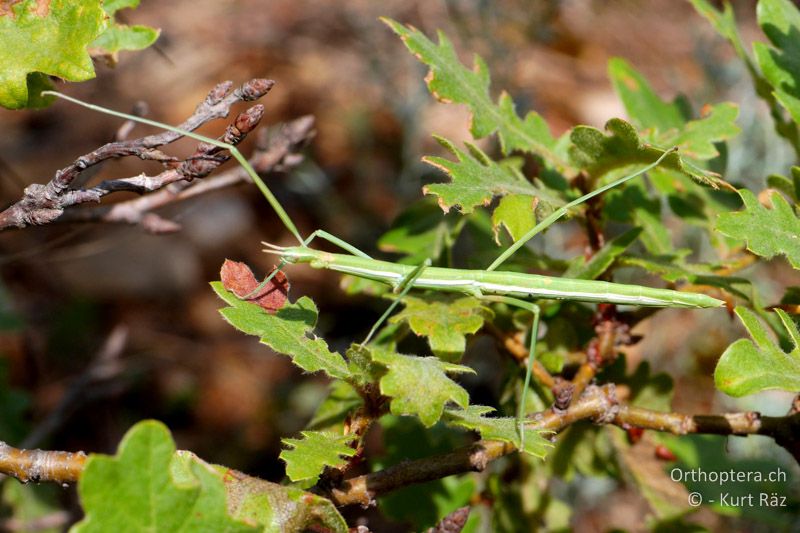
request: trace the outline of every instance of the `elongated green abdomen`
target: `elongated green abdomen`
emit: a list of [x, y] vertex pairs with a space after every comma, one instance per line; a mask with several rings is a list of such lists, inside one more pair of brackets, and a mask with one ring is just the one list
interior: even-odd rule
[[[450, 269], [428, 266], [413, 283], [415, 288], [478, 294], [492, 294], [547, 299], [555, 299], [654, 307], [674, 307], [697, 308], [720, 307], [724, 302], [704, 294], [590, 280], [580, 280], [510, 272]], [[394, 285], [400, 283], [416, 267], [342, 254], [335, 254], [297, 247], [284, 249], [281, 254], [287, 261], [309, 263], [316, 268], [324, 268]]]

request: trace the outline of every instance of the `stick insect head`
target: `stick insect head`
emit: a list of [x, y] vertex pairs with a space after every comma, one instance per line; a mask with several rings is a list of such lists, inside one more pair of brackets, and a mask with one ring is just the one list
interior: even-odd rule
[[266, 253], [272, 254], [280, 256], [283, 261], [288, 263], [309, 262], [309, 249], [304, 247], [288, 247], [280, 246], [265, 242], [261, 243], [266, 247], [263, 251]]

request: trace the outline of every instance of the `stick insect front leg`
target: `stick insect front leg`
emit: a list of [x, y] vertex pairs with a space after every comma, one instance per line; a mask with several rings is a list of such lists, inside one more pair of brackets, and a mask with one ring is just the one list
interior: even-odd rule
[[[305, 249], [317, 237], [326, 240], [358, 257], [366, 259], [371, 259], [371, 257], [356, 247], [329, 233], [323, 230], [319, 229], [311, 233], [307, 238], [302, 241], [301, 246]], [[252, 298], [259, 294], [262, 289], [278, 274], [289, 261], [285, 258], [281, 257], [280, 261], [270, 274], [266, 276], [262, 282], [248, 294], [242, 297], [244, 299]], [[261, 243], [272, 249], [280, 249], [280, 248], [265, 242]]]

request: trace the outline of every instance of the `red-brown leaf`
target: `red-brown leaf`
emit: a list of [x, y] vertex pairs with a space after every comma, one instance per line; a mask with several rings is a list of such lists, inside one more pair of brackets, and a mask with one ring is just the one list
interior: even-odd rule
[[273, 313], [282, 307], [286, 302], [288, 298], [289, 282], [284, 273], [280, 271], [259, 291], [254, 295], [246, 297], [258, 287], [260, 283], [246, 264], [226, 259], [220, 271], [220, 278], [225, 289], [232, 292], [240, 298], [257, 304], [268, 312]]

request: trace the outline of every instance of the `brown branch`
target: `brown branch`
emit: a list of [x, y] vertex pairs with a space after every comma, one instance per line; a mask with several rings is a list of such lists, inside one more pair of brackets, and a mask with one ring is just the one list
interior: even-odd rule
[[[152, 233], [162, 233], [180, 230], [180, 226], [153, 213], [154, 210], [204, 194], [250, 181], [250, 177], [242, 167], [238, 167], [202, 180], [176, 182], [158, 191], [141, 197], [107, 206], [102, 206], [68, 211], [57, 221], [100, 222], [134, 224], [139, 224]], [[259, 131], [255, 152], [249, 161], [259, 175], [264, 176], [277, 172], [286, 172], [301, 162], [303, 157], [298, 153], [315, 134], [313, 117], [305, 116], [273, 129]]]
[[596, 336], [591, 340], [586, 350], [586, 362], [581, 365], [572, 380], [572, 396], [571, 401], [575, 402], [594, 379], [599, 369], [616, 359], [618, 346], [632, 343], [628, 325], [618, 319], [616, 305], [610, 304], [599, 304], [594, 320]]
[[[753, 412], [718, 415], [690, 415], [674, 413], [665, 413], [618, 404], [614, 384], [601, 387], [589, 386], [579, 400], [564, 411], [550, 410], [531, 416], [530, 428], [559, 432], [578, 421], [588, 419], [598, 424], [612, 424], [625, 429], [637, 427], [683, 435], [693, 433], [703, 433], [727, 435], [744, 435], [755, 434], [769, 436], [793, 453], [796, 460], [800, 461], [800, 412], [782, 417], [766, 417]], [[327, 495], [339, 506], [353, 504], [369, 505], [378, 496], [406, 486], [458, 474], [484, 470], [490, 461], [515, 451], [515, 447], [508, 443], [481, 440], [470, 446], [432, 457], [399, 463], [381, 471], [349, 479]]]
[[[767, 417], [755, 412], [734, 413], [719, 415], [692, 415], [659, 412], [620, 404], [614, 384], [599, 386], [589, 386], [578, 401], [564, 410], [551, 409], [531, 416], [528, 428], [558, 432], [581, 420], [592, 420], [595, 424], [619, 426], [624, 429], [635, 427], [683, 435], [694, 433], [700, 434], [745, 435], [757, 434], [771, 437], [791, 452], [796, 460], [800, 461], [800, 413], [796, 412], [782, 417]], [[324, 489], [325, 495], [338, 506], [354, 504], [370, 505], [376, 497], [409, 485], [443, 478], [451, 475], [483, 471], [491, 461], [515, 451], [515, 447], [507, 442], [480, 440], [472, 445], [443, 454], [399, 463], [380, 471], [343, 480], [338, 487]], [[84, 452], [75, 453], [17, 449], [0, 442], [0, 471], [23, 481], [75, 482], [79, 477], [86, 459]]]
[[[193, 155], [182, 162], [156, 149], [182, 138], [181, 134], [171, 131], [166, 131], [136, 139], [111, 142], [88, 154], [82, 156], [66, 167], [58, 171], [46, 185], [32, 184], [26, 188], [21, 199], [0, 213], [0, 230], [11, 228], [23, 228], [29, 225], [41, 225], [51, 223], [62, 216], [67, 208], [88, 202], [98, 202], [106, 195], [120, 191], [147, 192], [165, 187], [177, 181], [190, 181], [207, 175], [230, 157], [228, 153], [206, 143], [200, 143]], [[240, 101], [253, 101], [265, 95], [275, 83], [270, 80], [253, 79], [232, 91], [232, 82], [224, 82], [217, 85], [189, 118], [177, 127], [191, 132], [209, 121], [227, 117], [232, 105]], [[88, 169], [107, 160], [128, 156], [134, 156], [144, 159], [160, 161], [168, 167], [163, 173], [151, 177], [141, 176], [105, 181], [92, 188], [76, 187], [82, 181], [78, 178]], [[263, 106], [257, 105], [239, 115], [221, 138], [232, 145], [239, 143], [247, 133], [254, 129], [263, 115]]]
[[80, 476], [87, 458], [86, 454], [80, 451], [75, 453], [59, 451], [29, 450], [14, 448], [4, 442], [0, 442], [0, 472], [7, 475], [12, 476], [23, 482], [46, 482], [69, 483], [76, 482]]

